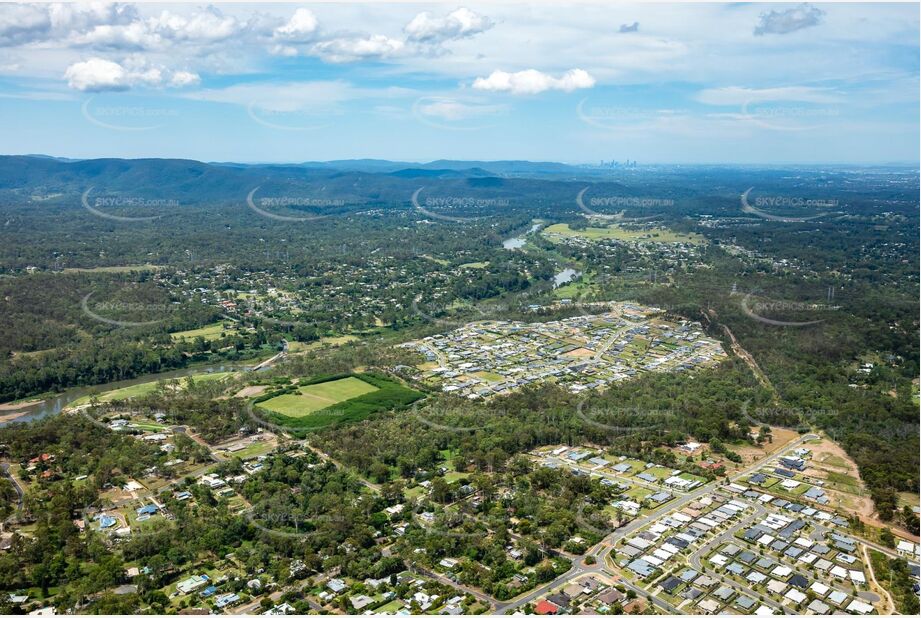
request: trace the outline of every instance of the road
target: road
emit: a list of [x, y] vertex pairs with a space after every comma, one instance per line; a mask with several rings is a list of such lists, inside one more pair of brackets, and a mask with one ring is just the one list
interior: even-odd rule
[[[758, 518], [763, 518], [768, 514], [767, 510], [759, 504], [753, 504], [756, 512], [747, 516], [727, 530], [715, 537], [693, 552], [688, 559], [688, 564], [694, 569], [715, 578], [730, 587], [744, 592], [751, 598], [757, 600], [763, 596], [747, 586], [726, 578], [704, 564], [701, 560], [701, 556], [708, 554], [712, 548], [735, 541], [735, 534]], [[786, 608], [770, 599], [764, 598], [761, 602], [782, 613], [790, 613]]]
[[0, 464], [0, 473], [10, 480], [17, 494], [17, 506], [15, 512], [13, 513], [2, 522], [0, 522], [0, 529], [5, 528], [5, 524], [13, 517], [20, 513], [23, 507], [24, 491], [18, 481], [9, 471], [9, 463], [4, 462]]
[[895, 609], [896, 607], [893, 599], [888, 591], [880, 585], [876, 578], [874, 570], [867, 550], [867, 546], [863, 545], [861, 548], [863, 559], [870, 577], [870, 582], [873, 584], [871, 590], [875, 590], [880, 596], [885, 598], [887, 602], [885, 609], [884, 614], [888, 614], [895, 613]]
[[[520, 597], [508, 602], [495, 602], [496, 613], [508, 613], [547, 594], [572, 579], [581, 575], [605, 571], [607, 554], [620, 540], [644, 527], [665, 513], [676, 511], [716, 489], [713, 483], [708, 483], [665, 504], [651, 513], [635, 519], [614, 531], [589, 550], [585, 556], [595, 556], [596, 565], [585, 565], [577, 562], [569, 571], [548, 583], [538, 587]], [[765, 456], [728, 478], [728, 482], [733, 482], [746, 476], [757, 470], [769, 460], [784, 454], [811, 440], [819, 438], [813, 434], [806, 434]], [[671, 613], [680, 613], [675, 607], [653, 596], [653, 603]], [[624, 585], [644, 595], [648, 592], [621, 578]]]
[[438, 581], [442, 583], [472, 595], [480, 601], [486, 604], [491, 610], [496, 602], [493, 598], [481, 591], [476, 589], [454, 581], [436, 572], [424, 568], [416, 564], [410, 564], [410, 570], [418, 574]]

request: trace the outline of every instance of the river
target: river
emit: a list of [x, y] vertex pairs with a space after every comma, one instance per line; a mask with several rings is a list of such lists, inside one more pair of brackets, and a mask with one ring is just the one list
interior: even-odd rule
[[9, 411], [9, 416], [0, 421], [0, 427], [15, 422], [27, 422], [37, 420], [50, 415], [57, 415], [70, 403], [93, 392], [102, 393], [134, 385], [207, 373], [241, 370], [247, 370], [252, 366], [238, 363], [228, 363], [220, 365], [202, 366], [191, 367], [154, 374], [149, 374], [135, 378], [98, 385], [77, 387], [64, 391], [49, 398]]
[[502, 244], [503, 248], [510, 250], [520, 249], [525, 245], [526, 241], [524, 237], [529, 234], [532, 234], [542, 227], [543, 223], [536, 223], [531, 225], [529, 229], [525, 231], [519, 236], [510, 238], [503, 241]]
[[558, 287], [565, 284], [570, 282], [574, 279], [579, 276], [580, 272], [574, 269], [570, 268], [566, 268], [554, 276], [554, 287]]

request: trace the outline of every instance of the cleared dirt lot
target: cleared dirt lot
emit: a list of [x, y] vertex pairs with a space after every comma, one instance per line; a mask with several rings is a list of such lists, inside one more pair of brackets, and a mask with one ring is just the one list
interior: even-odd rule
[[242, 389], [235, 394], [234, 397], [245, 398], [258, 396], [270, 387], [266, 385], [257, 385], [255, 386], [248, 386]]
[[[771, 431], [773, 438], [772, 442], [766, 442], [759, 446], [750, 445], [734, 446], [733, 450], [742, 457], [743, 465], [749, 464], [761, 459], [770, 454], [775, 452], [793, 440], [797, 439], [800, 435], [795, 431], [780, 427], [771, 427]], [[759, 427], [751, 427], [751, 432], [756, 433]]]

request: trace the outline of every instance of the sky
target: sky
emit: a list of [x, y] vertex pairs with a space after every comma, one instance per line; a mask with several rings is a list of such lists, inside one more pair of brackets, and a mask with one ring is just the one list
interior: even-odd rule
[[0, 4], [0, 153], [74, 157], [175, 157], [206, 161], [293, 162], [367, 158], [407, 161], [516, 159], [593, 164], [629, 160], [641, 163], [730, 164], [916, 163], [919, 159], [919, 7], [917, 3], [647, 4], [496, 1], [479, 3], [400, 3], [162, 4], [156, 3]]

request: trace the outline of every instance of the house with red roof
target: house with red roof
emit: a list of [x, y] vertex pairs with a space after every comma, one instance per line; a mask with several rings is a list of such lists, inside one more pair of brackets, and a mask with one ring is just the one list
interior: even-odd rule
[[556, 615], [559, 611], [559, 607], [552, 603], [546, 600], [540, 600], [535, 607], [536, 613], [540, 615]]

